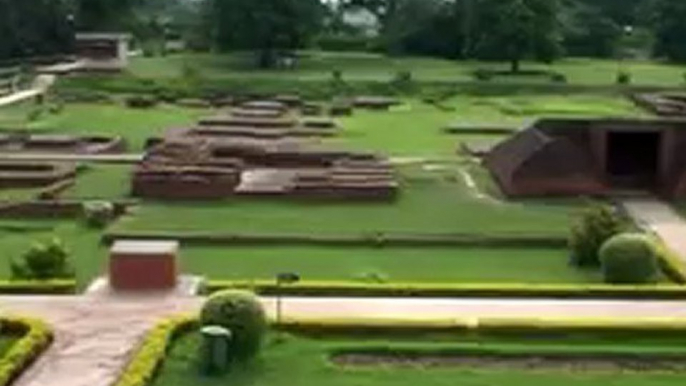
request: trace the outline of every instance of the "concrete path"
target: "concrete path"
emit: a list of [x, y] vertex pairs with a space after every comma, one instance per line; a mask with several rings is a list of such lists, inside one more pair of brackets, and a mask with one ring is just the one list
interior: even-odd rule
[[673, 208], [666, 203], [653, 198], [634, 198], [622, 200], [622, 203], [631, 217], [642, 227], [655, 233], [677, 254], [681, 257], [684, 263], [686, 263], [686, 220], [679, 215]]
[[[55, 342], [35, 364], [17, 380], [14, 386], [112, 386], [145, 333], [164, 317], [185, 313], [197, 312], [203, 302], [203, 298], [179, 297], [114, 297], [106, 298], [87, 296], [61, 297], [21, 297], [0, 297], [0, 314], [12, 314], [39, 317], [51, 324], [56, 332]], [[401, 319], [413, 321], [470, 318], [525, 318], [554, 319], [578, 317], [609, 318], [686, 318], [686, 302], [610, 301], [510, 300], [462, 299], [421, 299], [383, 298], [361, 299], [339, 298], [284, 298], [283, 303], [284, 319], [342, 319], [368, 320]], [[265, 297], [264, 301], [270, 315], [274, 315], [275, 300]]]
[[44, 93], [44, 90], [38, 89], [31, 89], [29, 90], [19, 91], [3, 97], [0, 97], [0, 107], [8, 106], [17, 103], [27, 100], [35, 98]]

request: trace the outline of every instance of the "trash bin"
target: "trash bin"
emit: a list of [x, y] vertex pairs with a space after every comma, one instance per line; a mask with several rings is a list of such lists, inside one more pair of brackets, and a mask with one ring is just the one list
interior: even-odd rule
[[231, 331], [221, 326], [206, 326], [201, 329], [200, 365], [203, 373], [209, 375], [224, 373], [228, 368], [230, 360], [229, 352], [232, 335]]

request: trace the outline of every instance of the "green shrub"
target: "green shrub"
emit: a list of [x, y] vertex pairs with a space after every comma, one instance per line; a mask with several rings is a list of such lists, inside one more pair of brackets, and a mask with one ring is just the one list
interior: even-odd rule
[[103, 201], [95, 201], [91, 202], [87, 202], [83, 204], [83, 216], [87, 225], [94, 228], [103, 228], [114, 219], [115, 210], [114, 206], [111, 202]]
[[486, 69], [476, 69], [472, 74], [475, 80], [482, 81], [488, 81], [492, 80], [494, 76], [492, 71], [490, 71]]
[[567, 78], [564, 74], [558, 73], [553, 73], [550, 78], [552, 83], [563, 84], [567, 84], [568, 82]]
[[630, 73], [623, 71], [622, 71], [617, 74], [616, 83], [619, 85], [627, 85], [632, 83], [632, 77]]
[[231, 359], [242, 361], [250, 360], [259, 352], [267, 325], [264, 309], [255, 295], [249, 292], [234, 290], [227, 290], [212, 295], [206, 302], [201, 312], [201, 325], [206, 326], [215, 325], [223, 327], [231, 331], [232, 336], [231, 349]]
[[648, 236], [641, 234], [630, 234], [628, 233], [615, 236], [607, 241], [602, 247], [600, 251], [600, 256], [605, 282], [613, 284], [639, 284], [655, 282], [659, 271], [656, 251], [651, 240]]
[[126, 98], [125, 102], [127, 107], [132, 108], [141, 109], [145, 109], [155, 107], [157, 104], [157, 99], [152, 96], [143, 95], [138, 96], [133, 96]]
[[27, 252], [23, 254], [20, 261], [11, 260], [10, 266], [13, 280], [41, 280], [70, 278], [75, 275], [68, 261], [69, 254], [61, 239], [54, 238], [46, 243], [35, 243]]
[[571, 260], [574, 265], [584, 267], [601, 265], [598, 253], [601, 247], [607, 240], [623, 231], [627, 228], [627, 223], [613, 208], [606, 205], [592, 205], [584, 210], [572, 226], [569, 244], [571, 251]]

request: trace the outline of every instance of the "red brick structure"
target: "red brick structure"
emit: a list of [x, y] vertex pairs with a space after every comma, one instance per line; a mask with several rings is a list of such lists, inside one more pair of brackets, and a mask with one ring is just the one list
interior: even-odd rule
[[123, 138], [119, 137], [91, 136], [84, 136], [84, 137], [68, 135], [40, 134], [31, 134], [24, 132], [10, 132], [6, 134], [0, 134], [0, 152], [33, 152], [54, 153], [77, 154], [111, 154], [120, 153], [126, 150], [126, 144]]
[[112, 288], [116, 290], [163, 290], [172, 289], [176, 286], [178, 274], [177, 269], [177, 262], [179, 246], [177, 241], [118, 241], [113, 244], [110, 253], [109, 281]]
[[686, 120], [658, 119], [643, 120], [637, 119], [544, 119], [499, 144], [483, 159], [506, 195], [517, 196], [573, 195], [607, 195], [619, 190], [633, 189], [647, 190], [665, 197], [686, 197]]
[[76, 169], [73, 164], [48, 162], [24, 161], [0, 161], [0, 188], [27, 188], [47, 186], [61, 181], [71, 179], [76, 176]]
[[164, 142], [152, 148], [147, 154], [143, 162], [136, 166], [132, 182], [132, 191], [134, 196], [151, 198], [174, 199], [216, 199], [231, 196], [239, 183], [243, 165], [242, 161], [235, 157], [227, 157], [223, 159], [215, 159], [208, 142], [201, 139], [177, 139]]
[[665, 117], [682, 117], [686, 116], [686, 94], [682, 93], [639, 93], [630, 95], [631, 100], [640, 107], [654, 114]]

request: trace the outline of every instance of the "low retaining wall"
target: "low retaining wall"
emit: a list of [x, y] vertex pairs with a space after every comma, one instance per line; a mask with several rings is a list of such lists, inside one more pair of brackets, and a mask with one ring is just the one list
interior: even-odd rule
[[[83, 201], [28, 201], [24, 202], [0, 203], [0, 218], [7, 217], [27, 217], [50, 218], [73, 218], [81, 215], [83, 211]], [[123, 201], [113, 203], [116, 215], [120, 215], [124, 213], [128, 207], [134, 204], [134, 202]]]

